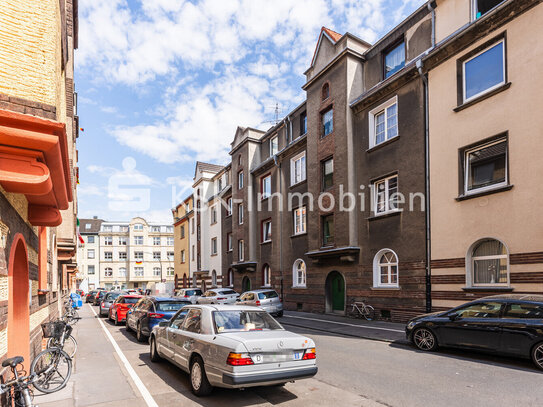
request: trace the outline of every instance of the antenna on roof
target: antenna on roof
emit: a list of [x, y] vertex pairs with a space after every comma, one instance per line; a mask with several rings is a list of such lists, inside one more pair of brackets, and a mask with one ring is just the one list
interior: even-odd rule
[[277, 125], [280, 121], [280, 114], [282, 114], [283, 109], [279, 107], [279, 105], [277, 101], [274, 108], [274, 120], [269, 120], [261, 122], [260, 124], [268, 123], [270, 124]]

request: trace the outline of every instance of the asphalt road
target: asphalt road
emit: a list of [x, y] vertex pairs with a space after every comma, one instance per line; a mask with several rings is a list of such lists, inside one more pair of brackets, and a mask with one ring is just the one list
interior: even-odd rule
[[[312, 337], [317, 345], [319, 372], [314, 378], [291, 383], [282, 388], [266, 387], [238, 390], [216, 389], [210, 397], [198, 398], [191, 394], [187, 375], [167, 362], [155, 364], [150, 361], [148, 343], [138, 343], [132, 333], [103, 320], [107, 330], [150, 395], [159, 406], [268, 406], [272, 405], [291, 406], [445, 406], [449, 407], [504, 406], [543, 406], [542, 373], [534, 369], [529, 361], [495, 357], [457, 351], [442, 351], [434, 353], [419, 352], [407, 345], [375, 341], [295, 327], [288, 329]], [[97, 320], [86, 305], [81, 334], [94, 331], [94, 349], [92, 354], [85, 355], [85, 349], [79, 348], [80, 365], [102, 353], [107, 354], [109, 364], [117, 369], [116, 375], [126, 375], [123, 379], [126, 389], [112, 379], [99, 386], [95, 385], [96, 375], [74, 379], [85, 382], [75, 384], [75, 397], [83, 400], [75, 405], [126, 406], [145, 406], [141, 393], [122, 360], [111, 345]], [[82, 393], [95, 394], [100, 403], [85, 402], [89, 396], [82, 397]], [[127, 395], [116, 397], [120, 391]]]

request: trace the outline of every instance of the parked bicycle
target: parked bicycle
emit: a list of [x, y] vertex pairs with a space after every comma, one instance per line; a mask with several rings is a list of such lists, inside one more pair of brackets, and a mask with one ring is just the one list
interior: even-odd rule
[[[32, 387], [44, 393], [51, 393], [60, 390], [65, 387], [71, 373], [71, 359], [61, 350], [57, 348], [53, 355], [48, 349], [42, 352], [32, 361], [30, 373], [27, 377], [23, 366], [24, 358], [20, 356], [9, 358], [2, 362], [2, 367], [10, 367], [12, 372], [12, 379], [0, 384], [0, 395], [7, 394], [7, 406], [28, 407], [34, 407], [33, 400], [34, 396]], [[69, 368], [66, 375], [59, 375], [60, 359], [55, 356], [63, 354], [64, 362], [67, 362]], [[48, 353], [50, 357], [43, 357]], [[17, 369], [20, 364], [22, 369]]]
[[[71, 335], [73, 328], [70, 324], [62, 320], [58, 321], [51, 322], [41, 325], [45, 337], [49, 337], [47, 344], [47, 348], [62, 348], [72, 359], [75, 355], [77, 350], [77, 340]], [[56, 324], [55, 326], [45, 327], [42, 326], [48, 324]], [[73, 318], [74, 323], [81, 319], [80, 317]], [[54, 335], [52, 336], [47, 336], [45, 335]]]
[[355, 301], [354, 298], [351, 304], [351, 308], [350, 315], [352, 316], [361, 318], [362, 317], [369, 321], [373, 320], [375, 317], [375, 311], [373, 307], [369, 305], [362, 301]]
[[68, 298], [68, 300], [64, 303], [64, 307], [65, 311], [61, 318], [61, 319], [69, 324], [75, 324], [80, 319], [79, 315], [77, 311], [77, 307], [74, 307], [74, 303], [72, 298]]

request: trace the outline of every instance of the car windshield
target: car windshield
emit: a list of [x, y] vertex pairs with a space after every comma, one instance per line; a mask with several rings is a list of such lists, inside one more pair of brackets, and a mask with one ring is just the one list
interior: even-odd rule
[[278, 296], [277, 292], [273, 291], [267, 291], [269, 292], [264, 292], [258, 293], [258, 298], [261, 299], [266, 299], [277, 298]]
[[112, 293], [108, 294], [108, 295], [106, 299], [109, 300], [114, 300], [121, 294], [119, 293]]
[[219, 295], [227, 295], [236, 294], [236, 292], [232, 290], [221, 290], [223, 291], [219, 291]]
[[133, 304], [137, 303], [140, 298], [126, 298], [125, 296], [125, 303], [132, 304]]
[[213, 315], [215, 330], [218, 333], [238, 332], [249, 331], [276, 330], [284, 329], [266, 312], [262, 311], [249, 311], [233, 310], [231, 311], [214, 311]]
[[189, 304], [189, 302], [158, 302], [157, 305], [157, 311], [176, 311], [180, 309], [184, 306]]
[[187, 290], [185, 293], [185, 295], [191, 296], [196, 295], [202, 296], [200, 295], [202, 295], [202, 291], [200, 290]]

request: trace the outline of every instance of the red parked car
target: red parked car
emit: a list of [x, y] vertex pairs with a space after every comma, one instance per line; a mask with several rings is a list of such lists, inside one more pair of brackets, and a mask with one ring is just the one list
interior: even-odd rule
[[119, 325], [121, 323], [126, 321], [126, 315], [129, 309], [133, 307], [136, 302], [143, 296], [140, 295], [120, 295], [110, 307], [108, 315], [109, 319], [113, 321], [115, 325]]

